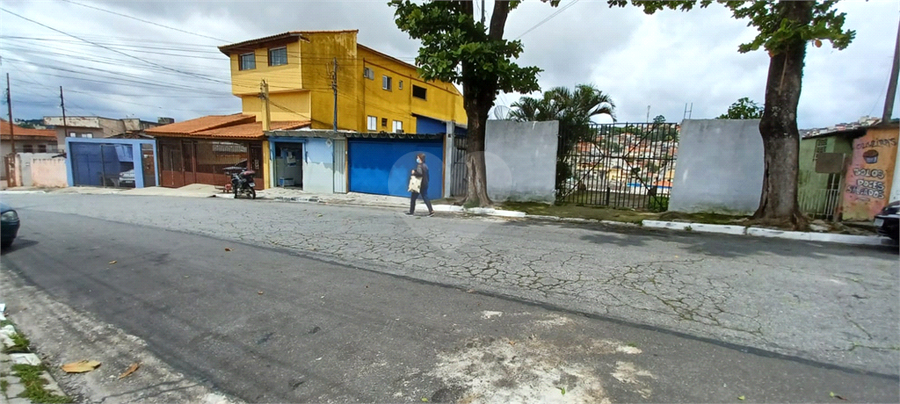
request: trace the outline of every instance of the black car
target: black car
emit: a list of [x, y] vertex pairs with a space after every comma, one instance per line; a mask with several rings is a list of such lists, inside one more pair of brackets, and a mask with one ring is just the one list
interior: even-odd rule
[[3, 248], [9, 247], [13, 242], [16, 237], [20, 225], [20, 221], [16, 211], [4, 203], [0, 202], [0, 245]]
[[895, 241], [900, 240], [900, 201], [894, 201], [887, 205], [880, 213], [875, 216], [874, 223], [878, 234], [889, 237]]

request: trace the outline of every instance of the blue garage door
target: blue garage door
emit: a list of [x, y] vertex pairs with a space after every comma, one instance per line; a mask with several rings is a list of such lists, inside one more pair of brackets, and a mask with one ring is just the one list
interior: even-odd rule
[[430, 173], [427, 195], [431, 198], [440, 199], [442, 191], [443, 167], [442, 156], [443, 151], [442, 140], [432, 140], [360, 139], [348, 139], [349, 188], [351, 192], [398, 196], [409, 196], [408, 183], [410, 173], [416, 166], [415, 156], [419, 153], [425, 153]]

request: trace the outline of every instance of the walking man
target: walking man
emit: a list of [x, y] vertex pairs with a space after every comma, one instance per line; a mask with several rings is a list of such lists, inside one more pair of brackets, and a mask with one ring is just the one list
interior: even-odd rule
[[427, 192], [429, 180], [429, 171], [427, 166], [425, 163], [425, 153], [420, 153], [416, 155], [417, 167], [412, 171], [412, 175], [421, 179], [421, 184], [418, 193], [413, 191], [411, 195], [410, 210], [405, 214], [410, 215], [414, 215], [417, 200], [420, 195], [429, 211], [428, 216], [433, 216], [434, 212], [430, 200], [428, 199]]

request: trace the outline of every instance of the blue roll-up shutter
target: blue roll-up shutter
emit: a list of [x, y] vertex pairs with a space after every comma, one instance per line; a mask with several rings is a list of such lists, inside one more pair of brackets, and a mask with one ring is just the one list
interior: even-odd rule
[[442, 196], [443, 162], [442, 163], [443, 147], [442, 140], [353, 139], [349, 139], [348, 144], [349, 188], [351, 192], [398, 196], [410, 196], [407, 188], [410, 173], [416, 166], [416, 154], [425, 152], [429, 173], [428, 198], [437, 199]]

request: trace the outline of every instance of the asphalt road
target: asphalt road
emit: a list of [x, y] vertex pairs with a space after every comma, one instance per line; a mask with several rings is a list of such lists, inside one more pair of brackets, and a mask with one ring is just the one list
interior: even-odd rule
[[[515, 394], [527, 401], [620, 402], [730, 402], [743, 395], [749, 401], [825, 401], [832, 390], [855, 401], [897, 402], [897, 253], [891, 250], [725, 237], [443, 217], [411, 219], [389, 210], [224, 200], [110, 196], [4, 195], [4, 201], [18, 208], [24, 224], [18, 241], [3, 255], [4, 295], [13, 308], [26, 306], [39, 294], [146, 341], [147, 349], [183, 374], [247, 401], [332, 402], [374, 402], [476, 397], [505, 403]], [[32, 329], [51, 346], [65, 347], [64, 337], [50, 330]], [[26, 315], [36, 319], [41, 305], [32, 305]]]

